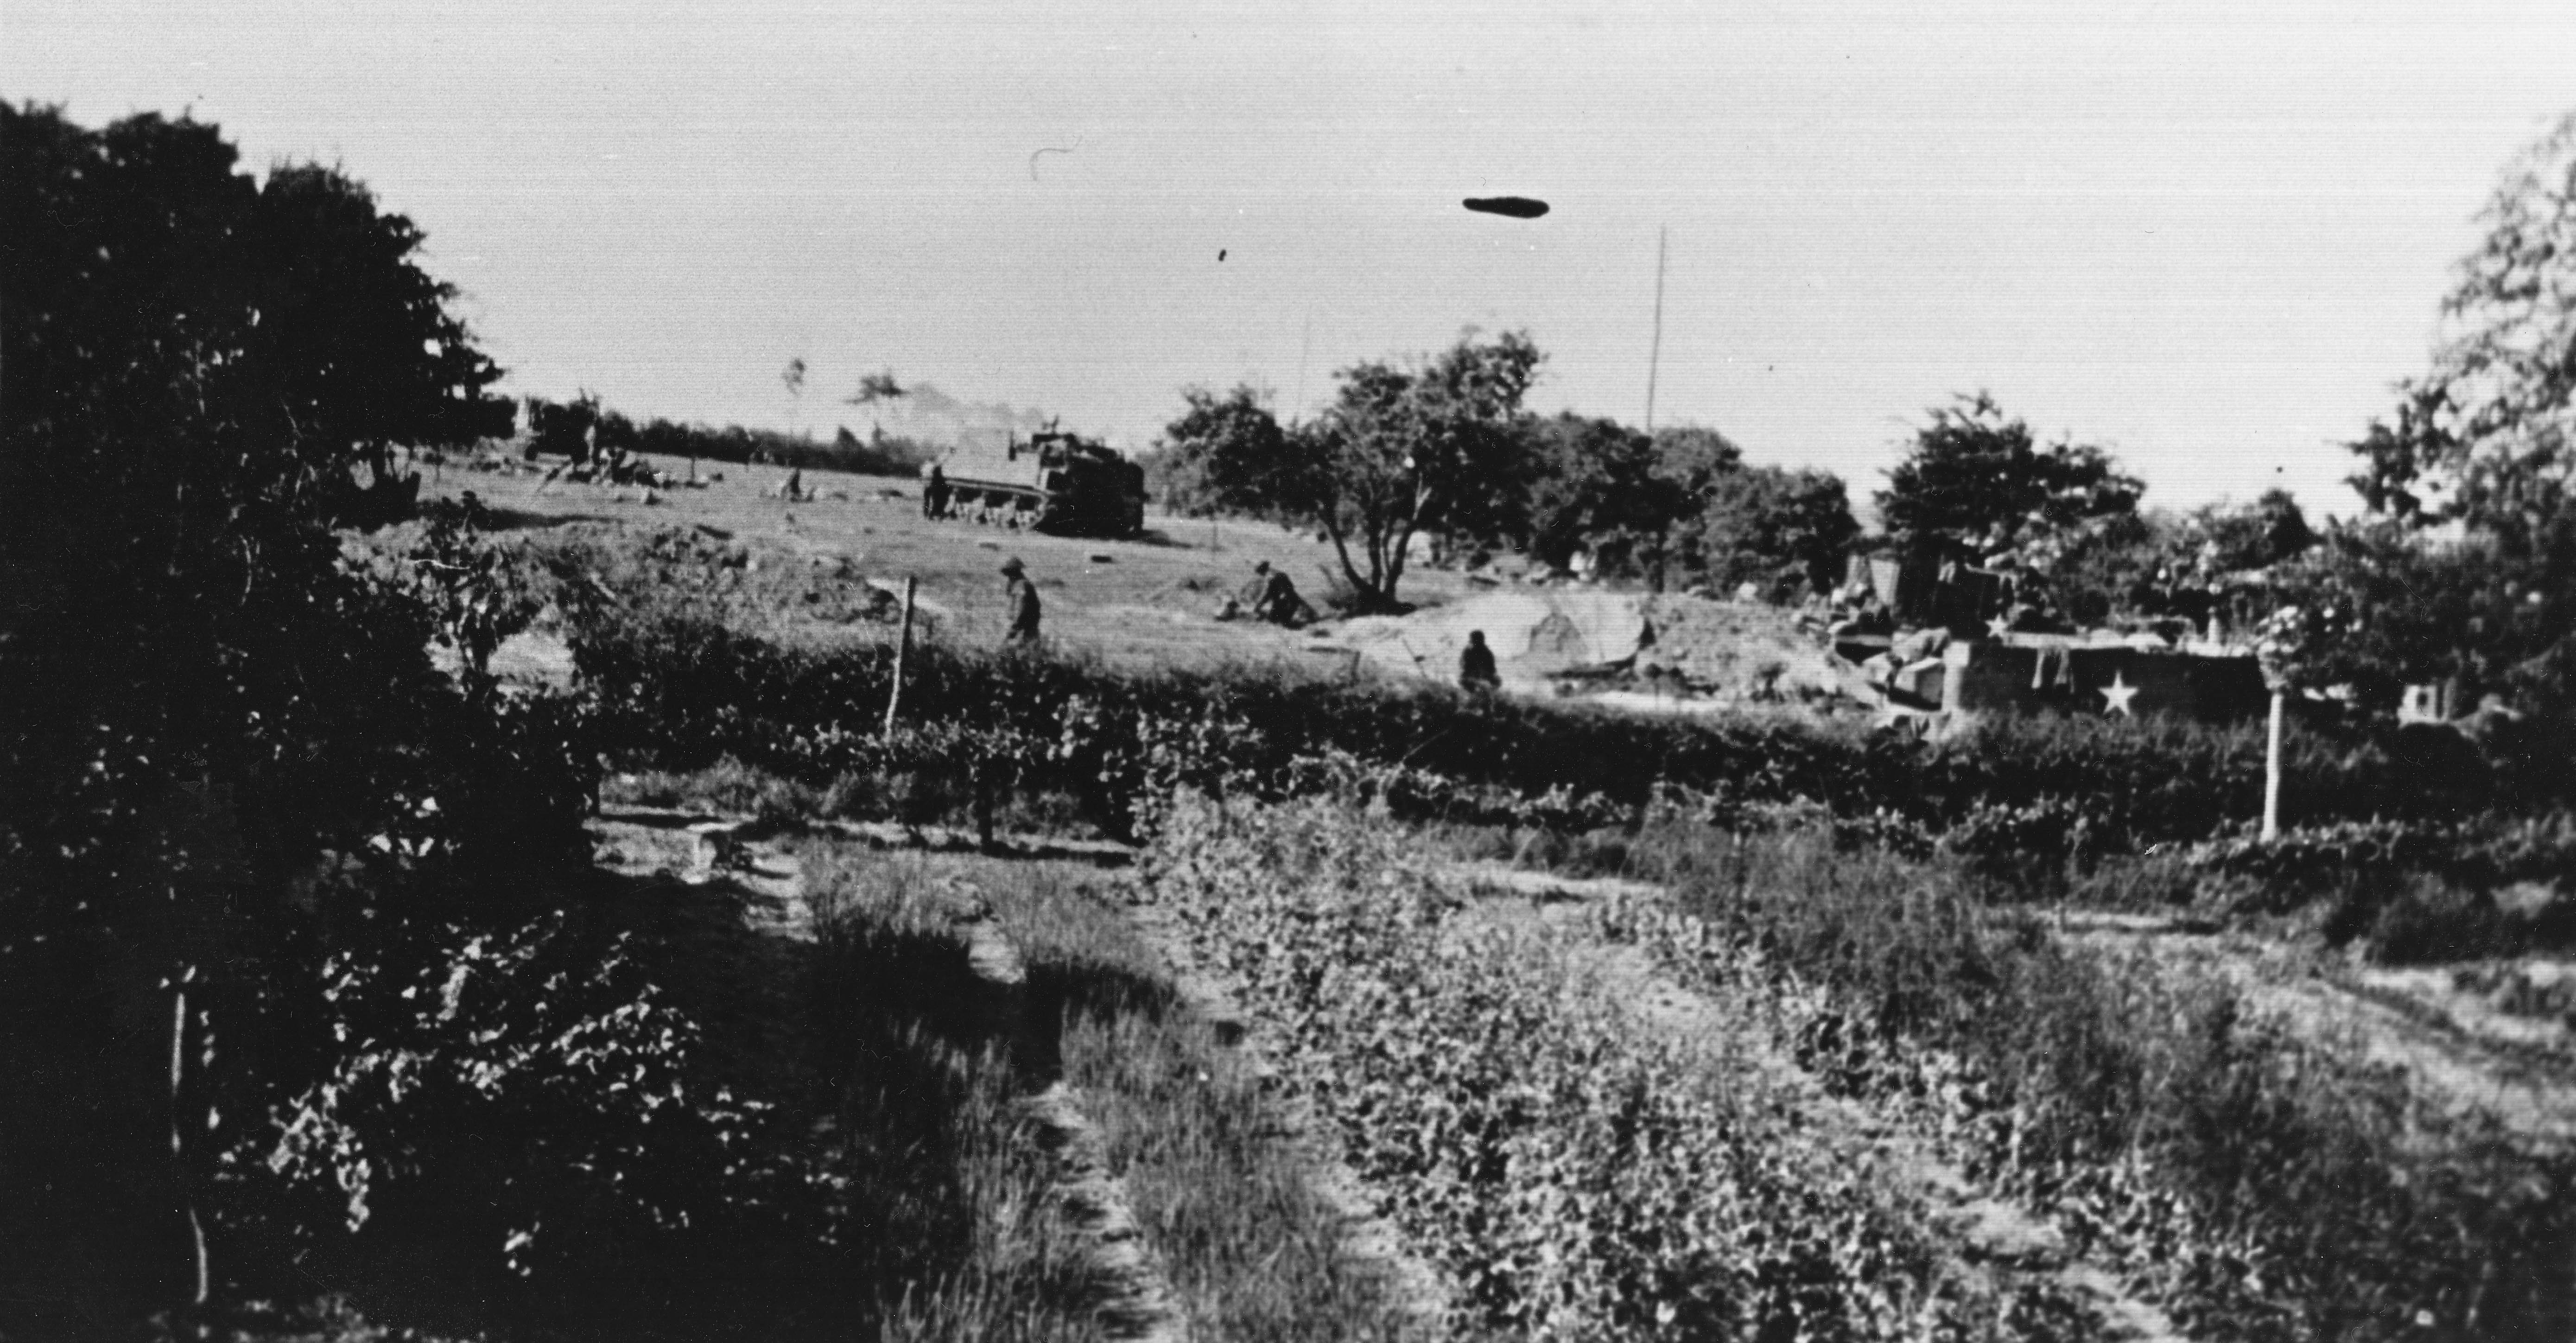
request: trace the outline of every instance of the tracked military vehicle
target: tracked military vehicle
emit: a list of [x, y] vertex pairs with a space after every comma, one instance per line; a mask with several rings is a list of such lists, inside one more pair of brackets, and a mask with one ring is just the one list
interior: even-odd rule
[[947, 491], [943, 516], [1006, 526], [1077, 535], [1129, 538], [1142, 531], [1145, 488], [1142, 468], [1101, 443], [1068, 433], [1041, 432], [1022, 442], [1013, 433], [999, 449], [988, 443], [960, 445], [927, 469], [940, 471]]

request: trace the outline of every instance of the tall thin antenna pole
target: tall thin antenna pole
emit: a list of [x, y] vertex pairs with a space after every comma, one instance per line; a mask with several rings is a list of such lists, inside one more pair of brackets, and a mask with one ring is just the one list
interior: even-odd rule
[[1659, 226], [1657, 280], [1655, 297], [1653, 331], [1645, 414], [1645, 429], [1650, 435], [1653, 430], [1657, 379], [1659, 367], [1666, 261], [1667, 226]]
[[1308, 360], [1311, 353], [1312, 313], [1310, 309], [1305, 318], [1295, 398], [1290, 408], [1291, 420], [1303, 414]]

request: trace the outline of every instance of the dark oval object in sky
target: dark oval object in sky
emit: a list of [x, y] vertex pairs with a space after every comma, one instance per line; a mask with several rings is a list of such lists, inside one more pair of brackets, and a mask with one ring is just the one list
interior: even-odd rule
[[1512, 196], [1486, 198], [1467, 198], [1463, 203], [1468, 210], [1524, 219], [1536, 218], [1548, 214], [1550, 207], [1546, 202], [1531, 198]]

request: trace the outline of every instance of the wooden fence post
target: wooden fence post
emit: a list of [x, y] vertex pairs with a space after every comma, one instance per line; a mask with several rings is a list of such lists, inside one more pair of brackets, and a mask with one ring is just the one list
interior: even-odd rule
[[905, 583], [898, 645], [884, 726], [885, 733], [891, 734], [896, 725], [906, 673], [914, 610], [917, 576], [908, 576]]

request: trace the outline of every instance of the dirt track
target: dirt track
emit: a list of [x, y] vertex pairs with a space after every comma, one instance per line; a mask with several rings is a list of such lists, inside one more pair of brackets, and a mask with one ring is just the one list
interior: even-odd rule
[[2514, 1139], [2550, 1149], [2576, 1144], [2576, 1070], [2562, 1052], [2567, 1038], [2565, 1026], [2474, 1011], [2456, 1001], [2467, 996], [2446, 990], [2447, 972], [2355, 971], [2343, 983], [2278, 945], [2240, 935], [2166, 931], [2152, 922], [2120, 929], [2099, 924], [2065, 934], [2071, 942], [2110, 956], [2145, 956], [2166, 973], [2219, 978], [2232, 987], [2257, 1014], [2301, 1039], [2404, 1074], [2411, 1090], [2456, 1116], [2490, 1119]]

